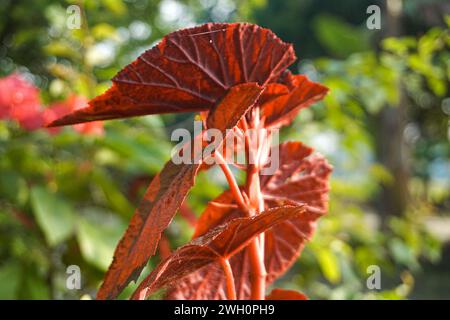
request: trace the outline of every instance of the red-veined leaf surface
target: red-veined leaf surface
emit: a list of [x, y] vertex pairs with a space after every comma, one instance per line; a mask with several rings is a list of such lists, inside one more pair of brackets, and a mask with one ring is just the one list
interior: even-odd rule
[[307, 296], [304, 294], [294, 290], [290, 290], [284, 289], [274, 288], [268, 296], [266, 296], [266, 300], [308, 300]]
[[262, 100], [262, 113], [266, 119], [265, 123], [267, 127], [278, 127], [290, 124], [301, 109], [308, 107], [312, 104], [324, 98], [328, 91], [328, 88], [319, 83], [310, 81], [305, 75], [293, 75], [287, 70], [282, 76], [280, 82], [286, 86], [271, 87], [271, 95], [274, 96], [277, 90], [280, 94], [286, 91], [286, 87], [288, 88], [289, 92], [266, 102]]
[[97, 120], [102, 120], [152, 114], [211, 110], [226, 94], [231, 87], [242, 83], [255, 82], [262, 86], [277, 80], [282, 72], [296, 59], [292, 45], [283, 42], [269, 30], [255, 25], [243, 23], [209, 23], [203, 25], [174, 32], [164, 37], [158, 45], [147, 51], [122, 70], [112, 79], [113, 85], [108, 91], [90, 101], [88, 106], [51, 123], [50, 126], [57, 126]]
[[267, 85], [265, 90], [258, 101], [258, 105], [262, 106], [269, 103], [282, 96], [289, 94], [290, 90], [289, 89], [286, 85], [278, 83], [271, 83]]
[[270, 209], [254, 217], [236, 218], [209, 231], [204, 235], [193, 240], [189, 243], [178, 249], [168, 258], [158, 265], [140, 285], [133, 295], [133, 299], [145, 299], [149, 294], [178, 280], [201, 268], [221, 259], [228, 259], [243, 248], [256, 236], [268, 229], [284, 221], [306, 214], [302, 206], [284, 206]]
[[[170, 160], [152, 181], [131, 220], [128, 228], [116, 248], [113, 261], [97, 294], [97, 299], [113, 299], [122, 291], [131, 280], [136, 280], [147, 261], [155, 253], [161, 234], [170, 223], [173, 217], [183, 202], [188, 192], [193, 185], [200, 163], [176, 165]], [[245, 83], [231, 88], [223, 100], [208, 114], [208, 122], [212, 127], [219, 128], [224, 131], [235, 126], [239, 120], [255, 102], [263, 89], [255, 83]]]
[[[223, 300], [227, 299], [226, 288], [226, 280], [220, 262], [214, 262], [190, 274], [181, 280], [176, 282], [176, 285], [170, 287], [166, 295], [166, 299], [181, 300]], [[251, 289], [249, 280], [250, 270], [250, 260], [248, 250], [245, 249], [232, 256], [229, 260], [232, 267], [233, 274], [235, 281], [236, 296], [238, 300], [245, 300], [250, 299]]]
[[[285, 204], [305, 204], [305, 208], [309, 214], [281, 223], [265, 232], [265, 264], [268, 275], [266, 280], [269, 284], [286, 271], [298, 257], [306, 241], [310, 239], [314, 231], [317, 218], [327, 212], [328, 192], [328, 178], [331, 172], [331, 167], [321, 155], [311, 156], [312, 149], [299, 142], [288, 142], [280, 145], [279, 154], [280, 158], [279, 169], [273, 176], [260, 176], [262, 192], [266, 200], [266, 208], [275, 207]], [[190, 275], [169, 290], [167, 297], [171, 299], [225, 299], [225, 280], [220, 270], [220, 265], [209, 265]], [[244, 215], [238, 208], [230, 191], [226, 191], [214, 200], [210, 202], [198, 221], [194, 237], [200, 236], [208, 230], [229, 220]], [[235, 285], [238, 299], [250, 299], [250, 285], [248, 276], [250, 272], [248, 256], [246, 250], [229, 259], [235, 278]]]

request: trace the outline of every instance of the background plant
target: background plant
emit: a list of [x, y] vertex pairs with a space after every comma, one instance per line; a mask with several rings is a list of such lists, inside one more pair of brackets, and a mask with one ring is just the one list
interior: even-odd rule
[[[307, 245], [301, 259], [277, 285], [287, 288], [301, 289], [312, 298], [403, 298], [410, 290], [410, 297], [441, 297], [447, 292], [448, 262], [446, 250], [442, 262], [433, 266], [428, 261], [438, 262], [441, 241], [447, 240], [445, 228], [434, 229], [433, 238], [427, 232], [432, 225], [443, 226], [448, 210], [448, 152], [446, 92], [437, 94], [428, 85], [422, 70], [441, 70], [443, 84], [448, 88], [448, 44], [432, 46], [431, 54], [416, 54], [419, 42], [424, 49], [439, 34], [446, 39], [445, 1], [404, 1], [400, 21], [403, 32], [389, 36], [390, 27], [384, 26], [379, 32], [365, 29], [365, 9], [374, 1], [348, 1], [337, 6], [331, 1], [272, 1], [228, 1], [83, 1], [89, 29], [70, 31], [65, 26], [66, 8], [72, 1], [41, 1], [37, 2], [1, 1], [1, 28], [0, 73], [5, 76], [18, 71], [40, 88], [40, 101], [44, 107], [66, 99], [71, 93], [91, 98], [109, 86], [107, 80], [165, 33], [194, 22], [246, 20], [268, 27], [286, 41], [294, 43], [300, 63], [292, 67], [323, 83], [336, 93], [310, 111], [305, 109], [293, 126], [302, 130], [283, 130], [283, 139], [300, 140], [314, 146], [334, 164], [330, 210], [339, 213], [323, 218], [314, 239], [318, 246]], [[184, 125], [185, 116], [164, 115], [104, 123], [105, 136], [81, 135], [72, 129], [65, 129], [55, 136], [42, 131], [25, 132], [12, 121], [1, 121], [1, 220], [1, 297], [18, 298], [76, 298], [94, 296], [113, 251], [112, 239], [118, 240], [145, 186], [166, 160], [171, 146], [165, 129]], [[395, 105], [398, 88], [396, 78], [412, 75], [418, 80], [404, 82], [416, 85], [417, 97], [409, 100], [408, 130], [411, 174], [408, 185], [414, 196], [407, 209], [407, 216], [388, 216], [385, 220], [383, 233], [378, 226], [380, 182], [390, 182], [391, 171], [377, 159], [375, 129], [379, 123], [376, 110], [384, 105]], [[25, 227], [13, 212], [19, 211], [33, 221], [37, 215], [31, 204], [31, 190], [33, 186], [41, 187], [73, 208], [76, 225], [66, 237], [50, 245], [43, 236], [47, 229], [36, 220], [34, 229]], [[213, 171], [199, 175], [188, 204], [194, 212], [202, 212], [206, 201], [219, 195], [225, 182], [220, 172]], [[178, 216], [166, 234], [173, 248], [189, 241], [193, 230], [187, 220]], [[65, 266], [79, 263], [83, 273], [83, 290], [69, 292], [65, 287]], [[366, 266], [378, 262], [383, 270], [382, 292], [369, 291], [365, 286]], [[401, 54], [389, 47], [381, 49], [380, 40], [388, 36], [399, 40], [405, 36], [414, 39]], [[401, 60], [394, 70], [379, 58], [386, 53]], [[106, 47], [114, 49], [113, 59], [91, 59], [110, 55], [97, 54]], [[104, 228], [93, 228], [99, 221], [113, 221]], [[429, 35], [425, 33], [437, 26], [442, 31]], [[377, 2], [386, 15], [384, 0]], [[364, 33], [368, 41], [359, 41]]]

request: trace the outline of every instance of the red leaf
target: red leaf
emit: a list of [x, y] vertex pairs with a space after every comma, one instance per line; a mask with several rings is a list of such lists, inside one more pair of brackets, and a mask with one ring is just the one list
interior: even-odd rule
[[[59, 102], [54, 103], [44, 110], [43, 116], [44, 118], [44, 122], [47, 124], [63, 116], [68, 113], [79, 109], [87, 103], [87, 99], [81, 96], [71, 95], [66, 100]], [[100, 121], [95, 121], [88, 123], [77, 124], [73, 126], [74, 130], [82, 134], [93, 135], [103, 135], [103, 123]], [[60, 128], [47, 128], [48, 131], [53, 134], [59, 132]]]
[[260, 176], [263, 193], [268, 203], [282, 203], [286, 201], [306, 203], [313, 210], [320, 214], [325, 214], [328, 209], [328, 192], [329, 190], [328, 179], [332, 169], [323, 156], [319, 155], [311, 156], [312, 149], [299, 142], [287, 142], [279, 145], [280, 169], [273, 176]]
[[255, 25], [240, 23], [209, 23], [197, 27], [180, 30], [165, 36], [159, 44], [146, 52], [116, 75], [113, 79], [113, 86], [102, 95], [90, 101], [88, 106], [53, 122], [49, 126], [57, 126], [97, 120], [102, 120], [152, 114], [212, 110], [232, 86], [243, 83], [255, 82], [263, 86], [279, 78], [280, 74], [296, 59], [292, 46], [283, 42], [269, 30]]
[[[97, 299], [113, 299], [122, 291], [131, 280], [136, 280], [145, 264], [155, 251], [162, 232], [170, 223], [173, 217], [180, 207], [193, 184], [200, 164], [186, 164], [176, 165], [170, 160], [158, 175], [151, 182], [140, 205], [135, 212], [128, 228], [116, 248], [113, 261], [97, 294]], [[208, 120], [211, 126], [225, 130], [234, 127], [240, 119], [258, 98], [262, 90], [257, 84], [248, 83], [246, 84], [238, 85], [230, 89], [227, 95], [209, 115]], [[216, 124], [216, 120], [221, 122]]]
[[276, 98], [289, 94], [289, 88], [285, 85], [278, 83], [271, 83], [266, 86], [266, 88], [264, 92], [258, 101], [258, 104], [262, 106], [275, 100]]
[[[266, 127], [278, 127], [290, 124], [301, 109], [308, 107], [312, 104], [324, 98], [329, 89], [324, 86], [311, 81], [304, 75], [293, 75], [289, 72], [285, 72], [282, 77], [282, 83], [286, 85], [289, 89], [289, 93], [280, 96], [262, 105], [262, 112], [266, 119]], [[273, 87], [272, 89], [280, 93], [286, 90], [282, 87]]]
[[211, 230], [203, 236], [195, 239], [186, 245], [176, 250], [173, 254], [154, 269], [150, 274], [140, 285], [133, 295], [133, 299], [145, 299], [148, 295], [157, 290], [164, 287], [201, 268], [220, 259], [227, 259], [232, 256], [246, 246], [254, 237], [275, 225], [279, 223], [296, 217], [301, 215], [305, 212], [302, 206], [285, 206], [270, 209], [254, 217], [238, 218], [230, 221]]
[[[331, 168], [322, 156], [310, 156], [312, 149], [299, 142], [287, 142], [279, 146], [280, 168], [273, 176], [261, 176], [261, 185], [267, 208], [275, 207], [285, 204], [306, 204], [305, 208], [309, 214], [279, 224], [270, 230], [265, 232], [265, 264], [268, 275], [266, 281], [270, 283], [287, 270], [298, 257], [304, 245], [314, 232], [316, 219], [327, 212], [328, 179]], [[168, 297], [174, 299], [223, 299], [225, 282], [221, 273], [217, 271], [219, 267], [212, 265], [204, 268], [188, 276], [169, 291]], [[200, 236], [208, 230], [229, 220], [244, 215], [238, 208], [230, 191], [226, 191], [216, 199], [210, 202], [198, 221], [194, 237]], [[230, 261], [235, 278], [235, 285], [238, 299], [250, 299], [250, 284], [247, 276], [250, 271], [247, 254], [245, 251], [233, 257]]]
[[219, 103], [219, 104], [210, 111], [206, 120], [206, 124], [207, 128], [214, 128], [220, 130], [224, 135], [226, 130], [227, 129], [231, 129], [238, 123], [241, 118], [255, 103], [264, 89], [255, 83], [245, 83], [243, 84], [237, 85], [231, 88], [228, 93]]
[[305, 159], [313, 153], [313, 149], [300, 142], [286, 142], [278, 146], [279, 150], [279, 169], [272, 175], [266, 175], [260, 176], [261, 185], [264, 190], [266, 184], [270, 188], [274, 187], [277, 185], [282, 185], [285, 181], [293, 176], [296, 172], [301, 170], [301, 165]]
[[172, 251], [171, 248], [169, 239], [166, 237], [164, 233], [161, 236], [158, 247], [158, 250], [159, 256], [161, 260], [165, 259], [170, 256]]
[[297, 291], [276, 288], [272, 290], [270, 294], [266, 296], [266, 300], [308, 300], [307, 296], [304, 294]]
[[[190, 274], [179, 281], [174, 286], [170, 287], [166, 295], [166, 299], [173, 300], [223, 300], [227, 299], [226, 288], [226, 281], [220, 262], [214, 262]], [[250, 272], [250, 263], [248, 250], [243, 250], [229, 259], [231, 265], [235, 282], [236, 295], [238, 300], [242, 300], [249, 299], [251, 293], [248, 279]]]
[[228, 189], [212, 201], [210, 201], [202, 214], [198, 220], [196, 226], [193, 236], [194, 239], [201, 236], [208, 232], [208, 230], [224, 223], [230, 219], [229, 217], [235, 218], [243, 216], [235, 202], [232, 192]]

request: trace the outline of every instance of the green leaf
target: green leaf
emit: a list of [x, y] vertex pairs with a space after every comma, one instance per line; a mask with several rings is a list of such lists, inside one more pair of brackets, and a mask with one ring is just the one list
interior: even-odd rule
[[108, 39], [112, 39], [116, 40], [118, 39], [118, 35], [115, 28], [111, 25], [106, 23], [99, 23], [91, 28], [91, 32], [94, 37], [99, 40]]
[[20, 266], [16, 264], [12, 263], [11, 264], [7, 264], [1, 267], [0, 268], [0, 299], [7, 299], [9, 300], [16, 299], [20, 283]]
[[25, 277], [24, 286], [21, 290], [21, 297], [26, 299], [37, 300], [41, 300], [50, 299], [50, 289], [48, 285], [44, 279], [37, 274], [28, 271]]
[[117, 15], [122, 15], [126, 13], [127, 12], [127, 8], [125, 4], [124, 4], [122, 0], [102, 0], [102, 3], [108, 10]]
[[31, 191], [31, 202], [34, 214], [37, 222], [44, 234], [48, 244], [54, 246], [65, 240], [72, 234], [75, 221], [75, 216], [72, 208], [66, 201], [42, 187], [34, 187]]
[[125, 225], [119, 220], [117, 216], [107, 214], [96, 209], [90, 209], [86, 212], [86, 216], [80, 219], [77, 230], [77, 239], [83, 256], [85, 260], [94, 266], [103, 271], [107, 270], [112, 260], [116, 244], [117, 244], [125, 229]]
[[392, 255], [397, 263], [407, 266], [413, 270], [420, 270], [420, 265], [417, 260], [411, 248], [400, 239], [398, 238], [394, 238], [390, 240], [388, 245]]
[[147, 172], [154, 173], [158, 172], [167, 159], [171, 149], [171, 145], [164, 139], [155, 139], [151, 137], [146, 137], [141, 134], [137, 134], [131, 130], [127, 130], [125, 135], [118, 132], [108, 132], [106, 136], [100, 142], [101, 144], [117, 154], [124, 160], [123, 167], [129, 167], [142, 172], [144, 170]]
[[0, 177], [0, 192], [3, 196], [17, 204], [22, 205], [27, 201], [28, 195], [28, 189], [25, 181], [20, 175], [13, 171], [3, 171]]
[[321, 248], [317, 250], [316, 255], [323, 274], [327, 280], [334, 284], [340, 281], [341, 276], [340, 267], [338, 259], [334, 253], [330, 250], [326, 248]]
[[326, 14], [323, 14], [314, 19], [314, 28], [318, 38], [322, 45], [332, 53], [340, 57], [348, 57], [351, 53], [366, 51], [370, 49], [369, 34], [366, 28], [362, 27], [356, 27], [335, 16]]
[[75, 59], [79, 58], [79, 52], [72, 47], [69, 43], [66, 43], [62, 41], [54, 41], [44, 47], [44, 49], [47, 54], [51, 56], [63, 57]]
[[107, 175], [107, 173], [100, 169], [94, 171], [93, 178], [95, 182], [99, 185], [103, 192], [106, 199], [112, 210], [119, 213], [127, 219], [131, 218], [134, 208], [127, 199], [121, 192], [119, 188], [115, 182]]

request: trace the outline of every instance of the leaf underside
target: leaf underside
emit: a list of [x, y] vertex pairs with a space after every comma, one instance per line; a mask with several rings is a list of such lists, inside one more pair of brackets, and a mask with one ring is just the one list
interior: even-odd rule
[[278, 86], [274, 83], [272, 87], [268, 88], [266, 96], [269, 96], [266, 101], [262, 101], [261, 105], [262, 113], [265, 118], [265, 123], [266, 127], [278, 127], [290, 124], [297, 115], [300, 110], [308, 107], [314, 103], [323, 99], [328, 92], [328, 88], [319, 83], [314, 82], [308, 79], [308, 77], [304, 75], [292, 75], [289, 70], [282, 74], [279, 80], [281, 84], [276, 83]]
[[[327, 212], [327, 205], [328, 179], [331, 168], [322, 156], [310, 156], [312, 149], [298, 142], [288, 142], [280, 145], [280, 168], [273, 176], [261, 176], [262, 191], [266, 199], [266, 208], [276, 207], [285, 204], [305, 204], [305, 209], [308, 214], [281, 223], [265, 232], [265, 265], [268, 274], [266, 280], [269, 284], [286, 271], [298, 257], [306, 241], [310, 239], [315, 229], [316, 220]], [[168, 299], [226, 299], [225, 288], [226, 280], [218, 262], [203, 268], [189, 275], [170, 288], [167, 295]], [[198, 221], [194, 237], [200, 236], [209, 229], [243, 215], [237, 207], [230, 191], [226, 191], [214, 200], [210, 202]], [[235, 279], [235, 286], [238, 299], [250, 299], [250, 284], [248, 276], [250, 272], [248, 250], [244, 250], [231, 258], [230, 261]]]

